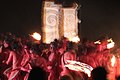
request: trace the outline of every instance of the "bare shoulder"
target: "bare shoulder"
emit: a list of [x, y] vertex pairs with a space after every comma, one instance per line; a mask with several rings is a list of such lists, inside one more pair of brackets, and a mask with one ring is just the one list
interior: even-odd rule
[[10, 54], [14, 54], [13, 55], [17, 53], [14, 51], [10, 51]]

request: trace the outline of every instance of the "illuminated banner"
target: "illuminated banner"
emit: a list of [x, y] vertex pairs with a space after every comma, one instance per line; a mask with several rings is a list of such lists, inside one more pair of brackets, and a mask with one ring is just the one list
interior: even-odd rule
[[55, 40], [53, 39], [59, 39], [59, 5], [56, 5], [52, 2], [45, 2], [44, 9], [43, 24], [43, 35], [44, 39], [43, 42], [48, 43], [52, 42], [53, 41]]
[[[44, 2], [43, 11], [43, 31], [42, 29], [43, 33], [43, 37], [42, 35], [43, 42], [48, 43], [49, 43], [53, 41], [55, 40], [53, 39], [58, 39], [63, 36], [67, 38], [71, 41], [74, 39], [74, 42], [78, 36], [78, 20], [76, 7], [67, 8], [63, 8], [62, 5], [54, 4], [55, 3], [50, 1], [46, 1]], [[77, 40], [78, 42], [78, 39]]]
[[68, 38], [68, 39], [72, 39], [74, 37], [78, 35], [78, 28], [77, 23], [78, 25], [77, 21], [78, 23], [78, 18], [76, 17], [77, 15], [76, 9], [72, 8], [63, 8], [63, 14], [64, 12], [63, 18], [63, 22], [64, 32], [64, 36]]

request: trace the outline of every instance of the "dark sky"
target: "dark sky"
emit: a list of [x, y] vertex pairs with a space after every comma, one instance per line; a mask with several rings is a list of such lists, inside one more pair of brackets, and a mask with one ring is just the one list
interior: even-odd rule
[[[82, 37], [87, 37], [90, 39], [94, 40], [98, 38], [99, 36], [104, 35], [108, 35], [108, 36], [113, 38], [114, 41], [120, 44], [120, 8], [120, 1], [118, 0], [78, 0], [79, 4], [81, 4], [81, 6], [79, 16], [82, 21], [82, 22], [79, 27], [81, 28], [81, 33], [80, 31]], [[0, 33], [5, 32], [11, 31], [9, 32], [27, 33], [33, 32], [35, 31], [40, 32], [41, 20], [41, 16], [40, 9], [41, 11], [42, 0], [6, 0], [2, 0], [0, 3]]]
[[120, 44], [120, 1], [118, 0], [119, 1], [113, 0], [82, 0], [80, 1], [82, 6], [81, 7], [81, 12], [80, 14], [82, 22], [81, 25], [81, 32], [83, 37], [88, 37], [88, 38], [93, 40], [99, 38], [101, 36], [107, 35], [108, 37], [112, 37], [114, 41], [118, 44]]
[[21, 32], [19, 33], [23, 32], [30, 33], [28, 32], [40, 31], [40, 27], [41, 15], [40, 16], [41, 8], [41, 0], [18, 0], [20, 1], [16, 0], [2, 0], [0, 3], [0, 32], [8, 32], [6, 31], [15, 32]]

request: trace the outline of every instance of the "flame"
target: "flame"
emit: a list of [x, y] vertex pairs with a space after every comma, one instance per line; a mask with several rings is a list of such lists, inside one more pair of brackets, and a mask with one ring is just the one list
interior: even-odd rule
[[[107, 49], [110, 49], [114, 47], [115, 43], [116, 42], [113, 42], [112, 38], [111, 38], [107, 40], [108, 44], [107, 45]], [[95, 40], [94, 44], [101, 44], [100, 40], [96, 41]]]
[[111, 38], [106, 41], [108, 41], [107, 48], [108, 49], [109, 49], [113, 48], [115, 44]]
[[107, 40], [109, 42], [113, 42], [112, 38], [111, 38]]
[[71, 41], [77, 43], [80, 41], [80, 38], [77, 36], [74, 37], [69, 39]]
[[110, 49], [114, 47], [115, 43], [113, 42], [107, 44], [107, 49]]
[[39, 33], [35, 32], [31, 35], [34, 39], [39, 40], [41, 40], [41, 35]]
[[114, 67], [116, 60], [115, 56], [113, 54], [113, 57], [111, 59], [111, 66]]
[[100, 40], [96, 41], [95, 40], [94, 44], [101, 44]]
[[78, 71], [80, 71], [86, 73], [88, 76], [89, 78], [91, 76], [91, 72], [93, 69], [90, 65], [80, 62], [71, 60], [67, 60], [66, 63], [68, 63], [64, 66], [67, 67], [71, 70]]

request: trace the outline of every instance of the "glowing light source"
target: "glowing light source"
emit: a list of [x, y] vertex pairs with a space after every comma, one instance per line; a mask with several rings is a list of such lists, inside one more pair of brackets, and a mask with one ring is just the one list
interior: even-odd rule
[[100, 40], [96, 41], [95, 40], [94, 44], [101, 44]]
[[[113, 42], [112, 38], [111, 38], [107, 40], [108, 44], [107, 45], [107, 49], [110, 49], [114, 47], [115, 43]], [[97, 41], [95, 41], [94, 44], [101, 44], [101, 41], [99, 40]]]
[[113, 57], [111, 59], [111, 66], [114, 67], [116, 60], [115, 56], [113, 54]]
[[80, 62], [71, 60], [67, 60], [66, 63], [68, 63], [64, 66], [67, 67], [71, 70], [78, 71], [80, 71], [86, 73], [88, 76], [89, 78], [91, 76], [91, 72], [93, 69], [90, 65]]
[[80, 41], [80, 38], [77, 36], [76, 36], [72, 38], [69, 40], [76, 43]]
[[106, 41], [108, 41], [107, 48], [108, 49], [109, 49], [113, 48], [115, 44], [111, 38]]
[[39, 33], [35, 32], [31, 35], [34, 39], [39, 40], [41, 40], [41, 35]]

